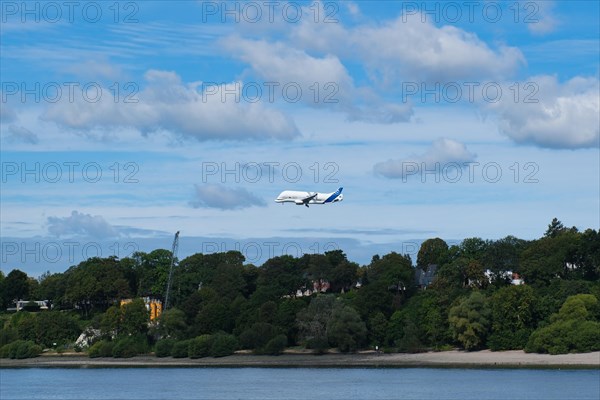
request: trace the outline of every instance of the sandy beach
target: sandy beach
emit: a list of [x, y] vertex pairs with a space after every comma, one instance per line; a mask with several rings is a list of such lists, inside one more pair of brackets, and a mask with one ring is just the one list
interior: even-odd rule
[[493, 352], [487, 350], [475, 352], [453, 351], [412, 354], [378, 354], [371, 352], [352, 354], [330, 354], [320, 355], [287, 353], [279, 356], [261, 356], [249, 354], [236, 354], [229, 357], [192, 359], [186, 358], [159, 358], [152, 356], [140, 356], [128, 359], [106, 358], [89, 358], [84, 355], [43, 355], [36, 358], [20, 360], [0, 359], [0, 368], [71, 368], [158, 367], [324, 367], [329, 368], [362, 367], [370, 368], [403, 367], [495, 368], [600, 368], [600, 352], [577, 354], [549, 355], [545, 354], [530, 354], [520, 351]]

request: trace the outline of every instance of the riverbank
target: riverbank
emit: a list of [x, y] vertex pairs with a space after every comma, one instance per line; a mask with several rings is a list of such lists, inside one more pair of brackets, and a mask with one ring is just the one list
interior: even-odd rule
[[424, 367], [477, 368], [543, 368], [600, 369], [600, 352], [556, 355], [526, 353], [522, 351], [514, 351], [492, 352], [488, 350], [475, 352], [456, 351], [432, 352], [413, 354], [378, 354], [371, 352], [352, 354], [330, 354], [320, 355], [287, 353], [279, 356], [261, 356], [249, 354], [240, 354], [219, 358], [204, 358], [198, 359], [144, 356], [125, 359], [109, 358], [90, 358], [84, 355], [45, 355], [35, 358], [19, 360], [0, 359], [0, 368], [77, 368], [158, 367], [264, 367], [283, 368], [287, 367], [336, 368], [360, 367], [367, 368]]

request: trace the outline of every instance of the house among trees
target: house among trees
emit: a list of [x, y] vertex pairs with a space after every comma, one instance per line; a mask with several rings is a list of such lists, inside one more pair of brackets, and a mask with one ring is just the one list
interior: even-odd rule
[[414, 282], [416, 287], [420, 289], [425, 289], [432, 284], [436, 274], [438, 268], [437, 264], [429, 264], [425, 270], [418, 268], [415, 271], [415, 275]]
[[512, 275], [511, 284], [514, 285], [524, 285], [525, 283], [525, 282], [522, 278], [519, 273], [513, 272]]
[[[315, 293], [326, 293], [332, 287], [329, 281], [321, 279], [312, 281], [312, 285], [313, 285], [312, 289], [305, 287], [296, 291], [295, 297], [310, 296]], [[288, 295], [283, 297], [289, 297]]]
[[[144, 304], [146, 308], [149, 313], [150, 320], [153, 321], [157, 319], [162, 313], [163, 309], [163, 305], [161, 301], [157, 299], [149, 297], [143, 297]], [[120, 307], [133, 302], [133, 298], [129, 298], [120, 300]]]
[[505, 271], [495, 274], [488, 268], [484, 273], [490, 284], [494, 280], [494, 276], [505, 281], [517, 286], [520, 285], [524, 285], [525, 281], [519, 273], [511, 271]]
[[15, 307], [11, 307], [7, 308], [7, 311], [13, 311], [30, 310], [28, 309], [35, 310], [49, 310], [49, 300], [32, 301], [34, 300], [19, 300], [15, 302]]

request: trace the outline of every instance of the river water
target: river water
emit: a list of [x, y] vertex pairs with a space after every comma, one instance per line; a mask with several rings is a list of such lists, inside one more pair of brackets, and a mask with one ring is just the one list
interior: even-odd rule
[[29, 368], [25, 369], [0, 369], [0, 400], [30, 400], [68, 399], [79, 400], [126, 400], [241, 399], [279, 400], [308, 399], [346, 400], [351, 399], [477, 399], [538, 399], [542, 400], [563, 399], [600, 399], [600, 370], [469, 369], [407, 368], [384, 369], [294, 368], [104, 368], [72, 369], [54, 368], [48, 369]]

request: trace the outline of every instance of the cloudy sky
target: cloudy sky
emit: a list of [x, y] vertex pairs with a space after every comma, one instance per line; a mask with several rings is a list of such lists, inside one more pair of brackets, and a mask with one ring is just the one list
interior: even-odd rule
[[[599, 4], [591, 1], [359, 2], [217, 2], [192, 0], [168, 2], [1, 2], [1, 120], [2, 182], [1, 199], [2, 271], [19, 268], [36, 277], [46, 270], [61, 271], [89, 256], [128, 256], [132, 251], [170, 248], [175, 231], [181, 231], [180, 258], [198, 252], [239, 250], [255, 265], [274, 255], [311, 253], [340, 248], [354, 261], [368, 264], [373, 254], [396, 251], [415, 255], [421, 240], [439, 236], [452, 244], [466, 237], [501, 238], [511, 234], [528, 240], [541, 236], [554, 216], [567, 226], [600, 228], [599, 92]], [[272, 201], [283, 189], [332, 192], [343, 186], [344, 202], [308, 208]]]

